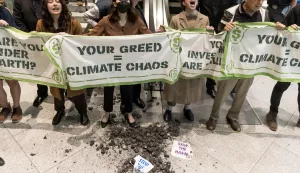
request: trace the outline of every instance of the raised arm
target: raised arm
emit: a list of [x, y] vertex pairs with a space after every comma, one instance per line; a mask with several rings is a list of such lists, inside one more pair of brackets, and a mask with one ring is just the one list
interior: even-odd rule
[[93, 27], [95, 27], [97, 24], [99, 20], [99, 10], [97, 6], [95, 4], [94, 7], [90, 9], [84, 13], [84, 18], [87, 22], [88, 23]]
[[86, 34], [84, 35], [91, 36], [100, 36], [104, 34], [105, 32], [105, 20], [106, 20], [108, 19], [104, 18], [103, 19], [99, 21], [95, 27], [94, 26], [93, 30]]

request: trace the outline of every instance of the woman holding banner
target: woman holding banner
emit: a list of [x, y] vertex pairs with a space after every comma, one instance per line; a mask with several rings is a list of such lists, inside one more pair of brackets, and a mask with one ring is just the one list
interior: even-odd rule
[[[183, 111], [186, 118], [191, 121], [194, 121], [194, 116], [189, 106], [191, 103], [203, 100], [205, 92], [205, 79], [201, 78], [195, 79], [189, 79], [187, 80], [183, 79], [179, 79], [175, 84], [171, 85], [165, 84], [164, 98], [168, 104], [167, 108], [164, 114], [164, 120], [167, 122], [172, 120], [172, 109], [177, 103], [185, 105]], [[184, 10], [183, 12], [172, 17], [170, 24], [170, 27], [174, 29], [181, 30], [187, 28], [201, 28], [205, 27], [208, 29], [213, 30], [213, 27], [209, 27], [209, 21], [208, 17], [198, 12], [197, 10], [198, 0], [181, 0], [181, 4]]]
[[[79, 22], [75, 19], [71, 17], [71, 14], [68, 9], [65, 0], [44, 0], [42, 3], [42, 19], [38, 21], [36, 28], [36, 32], [66, 33], [76, 35], [82, 34], [83, 30]], [[50, 90], [51, 93], [54, 97], [54, 105], [57, 112], [53, 119], [52, 124], [55, 125], [59, 124], [62, 118], [65, 114], [65, 105], [64, 107], [65, 99], [65, 94], [73, 101], [77, 110], [80, 115], [80, 123], [85, 126], [89, 123], [89, 119], [87, 113], [87, 105], [85, 96], [83, 90], [73, 91], [68, 88], [66, 91], [62, 89], [51, 87]]]
[[[101, 20], [98, 23], [91, 32], [87, 33], [87, 35], [92, 36], [103, 36], [101, 35], [110, 36], [135, 35], [140, 34], [150, 34], [151, 32], [145, 25], [141, 18], [140, 18], [130, 2], [130, 0], [114, 0], [111, 8], [112, 12]], [[132, 114], [133, 92], [133, 85], [121, 86], [121, 98], [124, 105], [124, 116], [127, 122], [130, 126], [137, 129], [140, 125], [136, 123]], [[102, 116], [101, 121], [101, 127], [105, 128], [109, 122], [110, 114], [113, 110], [113, 100], [114, 86], [109, 87], [104, 87], [104, 109], [106, 113]]]
[[[22, 110], [20, 106], [20, 100], [21, 90], [19, 82], [15, 80], [6, 80], [6, 82], [9, 86], [13, 101], [14, 105], [13, 106], [13, 110], [10, 105], [10, 104], [7, 99], [7, 95], [3, 87], [3, 80], [0, 80], [0, 104], [3, 107], [0, 113], [0, 123], [3, 123], [12, 112], [12, 116], [11, 118], [13, 123], [15, 123], [19, 122], [22, 118]], [[5, 7], [2, 5], [4, 5], [3, 0], [0, 0], [0, 27], [4, 27], [9, 26], [16, 27], [16, 25], [13, 17], [9, 10]]]

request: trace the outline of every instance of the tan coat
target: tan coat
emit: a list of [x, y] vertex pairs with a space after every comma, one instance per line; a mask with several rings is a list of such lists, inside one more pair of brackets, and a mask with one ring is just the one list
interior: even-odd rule
[[98, 23], [91, 32], [90, 32], [85, 35], [92, 36], [101, 36], [103, 35], [108, 36], [112, 36], [131, 35], [146, 34], [150, 34], [152, 33], [146, 26], [142, 20], [138, 17], [137, 21], [134, 23], [127, 21], [125, 25], [122, 28], [118, 22], [110, 22], [109, 17], [111, 16], [107, 16], [98, 22]]
[[[184, 104], [189, 104], [195, 102], [202, 101], [204, 100], [205, 92], [205, 79], [201, 78], [193, 79], [188, 79], [188, 80], [180, 78], [174, 85], [165, 84], [164, 95], [163, 93], [164, 100], [166, 100], [170, 106], [174, 106], [177, 104], [175, 103]], [[199, 28], [209, 26], [209, 21], [208, 17], [198, 12], [198, 14], [195, 22], [193, 25], [189, 24], [184, 11], [179, 14], [172, 17], [170, 24], [170, 27], [174, 29], [181, 30], [187, 28]]]
[[[70, 30], [66, 33], [73, 35], [79, 35], [83, 33], [83, 30], [80, 23], [75, 19], [72, 19], [72, 22]], [[84, 90], [80, 90], [74, 91], [70, 90], [69, 86], [68, 85], [67, 93], [67, 97], [69, 98], [80, 95], [84, 93]], [[63, 96], [61, 96], [59, 89], [60, 88], [50, 87], [50, 91], [52, 95], [56, 98], [61, 100], [62, 97], [65, 97]], [[36, 31], [39, 32], [49, 32], [44, 26], [41, 19], [37, 23], [36, 27]]]

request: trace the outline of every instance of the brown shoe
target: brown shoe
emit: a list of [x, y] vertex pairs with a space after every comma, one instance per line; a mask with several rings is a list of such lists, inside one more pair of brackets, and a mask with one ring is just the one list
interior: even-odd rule
[[17, 108], [13, 108], [12, 118], [11, 116], [11, 118], [13, 123], [17, 123], [21, 121], [23, 115], [22, 114], [22, 110], [19, 105]]
[[207, 129], [211, 131], [215, 130], [217, 122], [218, 121], [211, 118], [210, 117], [206, 124]]
[[239, 132], [241, 131], [241, 127], [238, 121], [236, 120], [234, 120], [228, 117], [226, 117], [227, 121], [230, 125], [233, 130]]
[[277, 123], [277, 113], [270, 111], [269, 111], [266, 116], [266, 119], [267, 125], [269, 128], [270, 129], [273, 131], [276, 131], [278, 126]]
[[300, 117], [296, 125], [298, 127], [300, 127]]
[[0, 113], [0, 123], [2, 123], [6, 120], [8, 116], [12, 111], [11, 106], [10, 108], [10, 104], [9, 107], [5, 108], [2, 108], [1, 112]]

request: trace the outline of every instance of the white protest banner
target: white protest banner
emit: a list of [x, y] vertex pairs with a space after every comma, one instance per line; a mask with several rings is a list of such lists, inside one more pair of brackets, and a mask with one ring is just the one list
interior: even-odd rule
[[222, 60], [221, 59], [223, 55], [224, 50], [225, 34], [215, 35], [206, 31], [206, 29], [195, 29], [191, 30], [185, 30], [185, 32], [182, 32], [181, 37], [180, 45], [182, 48], [181, 54], [182, 62], [181, 76], [184, 78], [191, 78], [208, 77], [216, 79], [220, 79], [224, 76], [221, 71], [221, 64]]
[[190, 144], [178, 141], [174, 141], [173, 144], [172, 148], [171, 155], [179, 158], [190, 160], [193, 158], [193, 154], [192, 147], [191, 148]]
[[107, 37], [69, 36], [56, 36], [51, 38], [46, 44], [46, 51], [48, 55], [66, 74], [70, 88], [74, 90], [96, 86], [110, 86], [126, 84], [131, 84], [154, 81], [164, 81], [171, 84], [177, 81], [181, 67], [179, 40], [180, 36], [180, 32], [172, 32], [168, 34], [167, 33], [133, 36], [129, 36], [115, 37], [111, 36]]
[[274, 23], [242, 23], [244, 24], [239, 24], [231, 31], [229, 36], [226, 41], [226, 48], [224, 56], [224, 61], [222, 64], [222, 70], [227, 77], [249, 78], [258, 75], [266, 75], [276, 80], [293, 82], [300, 82], [300, 61], [299, 57], [300, 41], [300, 31], [293, 31], [290, 27], [289, 30], [280, 31], [273, 27]]
[[62, 88], [66, 88], [61, 74], [58, 69], [53, 65], [43, 51], [43, 47], [46, 42], [53, 34], [39, 33], [41, 34], [33, 33], [26, 33], [10, 27], [0, 27], [0, 79], [10, 79], [41, 84], [51, 86]]
[[133, 173], [147, 173], [151, 171], [154, 167], [149, 161], [143, 158], [139, 155], [134, 158], [135, 162], [134, 166]]

